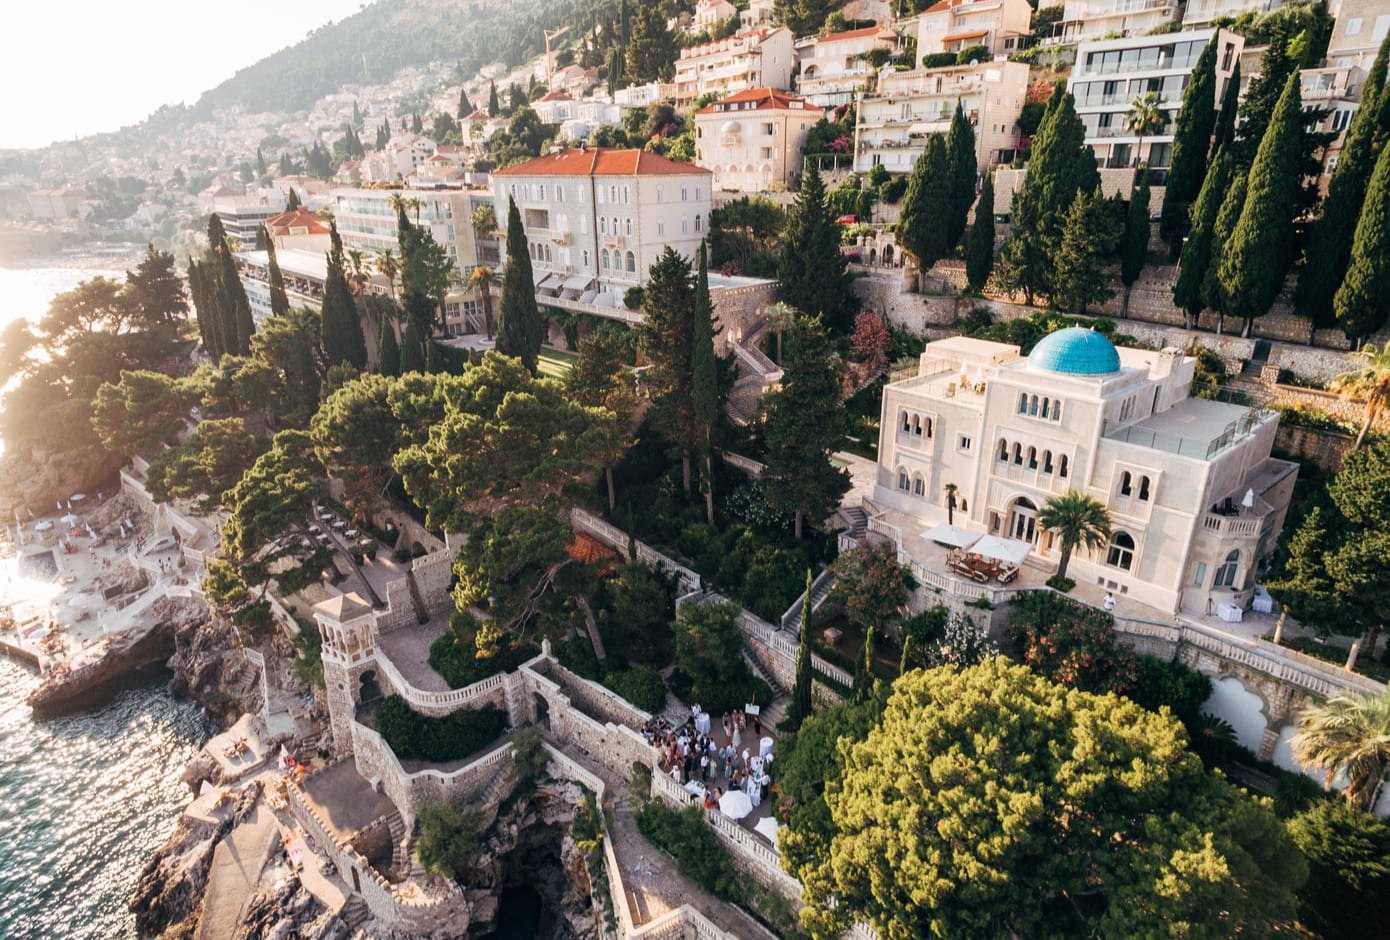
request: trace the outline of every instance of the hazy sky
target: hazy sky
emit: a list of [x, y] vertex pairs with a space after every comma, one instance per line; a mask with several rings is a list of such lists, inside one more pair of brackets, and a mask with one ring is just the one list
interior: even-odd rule
[[5, 36], [0, 63], [0, 148], [43, 146], [53, 140], [112, 130], [141, 120], [164, 103], [194, 102], [200, 94], [248, 65], [303, 38], [312, 29], [356, 12], [365, 0], [238, 0], [223, 4], [184, 0], [67, 0], [22, 0], [5, 4]]

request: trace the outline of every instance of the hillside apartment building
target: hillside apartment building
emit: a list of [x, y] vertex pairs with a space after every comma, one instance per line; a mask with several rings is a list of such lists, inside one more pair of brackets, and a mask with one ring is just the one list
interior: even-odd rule
[[809, 129], [823, 117], [823, 111], [794, 96], [769, 88], [758, 88], [738, 93], [701, 109], [695, 116], [696, 164], [713, 172], [713, 187], [719, 190], [746, 193], [766, 192], [775, 184], [787, 184], [800, 168], [802, 151]]
[[946, 52], [958, 53], [964, 49], [979, 46], [985, 46], [990, 57], [1010, 54], [1022, 50], [1031, 32], [1032, 9], [1026, 0], [941, 0], [917, 15], [917, 53], [919, 61], [925, 55]]
[[857, 92], [871, 90], [878, 74], [866, 57], [876, 48], [890, 53], [897, 45], [897, 35], [887, 27], [870, 27], [796, 40], [795, 49], [800, 66], [796, 81], [796, 90], [809, 104], [825, 109], [851, 103]]
[[783, 27], [751, 29], [725, 39], [684, 49], [675, 63], [675, 103], [678, 108], [687, 108], [699, 97], [711, 93], [723, 96], [756, 87], [790, 89], [795, 56], [791, 31]]

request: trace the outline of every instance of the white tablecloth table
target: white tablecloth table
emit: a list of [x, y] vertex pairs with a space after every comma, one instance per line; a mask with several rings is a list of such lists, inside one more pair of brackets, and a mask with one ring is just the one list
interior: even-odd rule
[[1243, 618], [1243, 611], [1239, 606], [1233, 603], [1226, 602], [1218, 605], [1217, 610], [1218, 617], [1224, 622], [1241, 622]]
[[709, 713], [703, 713], [696, 717], [695, 724], [697, 730], [701, 733], [708, 734], [711, 727], [711, 719]]
[[760, 758], [765, 758], [772, 753], [774, 746], [774, 739], [767, 736], [760, 738], [759, 755]]

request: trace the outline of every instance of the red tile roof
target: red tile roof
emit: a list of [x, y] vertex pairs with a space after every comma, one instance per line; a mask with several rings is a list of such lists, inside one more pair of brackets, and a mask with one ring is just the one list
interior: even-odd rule
[[546, 155], [494, 172], [493, 176], [608, 176], [712, 174], [710, 170], [640, 150], [595, 148], [586, 150], [568, 149]]
[[884, 27], [876, 26], [830, 34], [818, 38], [817, 42], [826, 42], [844, 40], [863, 37], [877, 34], [884, 30]]
[[572, 101], [573, 99], [569, 93], [563, 89], [556, 89], [534, 100], [537, 102], [563, 101]]
[[752, 108], [740, 108], [735, 110], [815, 110], [802, 99], [788, 93], [768, 87], [762, 87], [743, 91], [713, 103], [700, 110], [696, 114], [722, 113], [729, 110], [725, 105], [755, 102]]
[[480, 109], [475, 110], [461, 120], [470, 122], [477, 121], [486, 121], [492, 118], [487, 112]]
[[964, 0], [941, 0], [925, 10], [921, 11], [921, 15], [943, 12], [961, 4]]
[[305, 228], [308, 234], [327, 234], [331, 231], [328, 222], [320, 215], [301, 207], [293, 211], [286, 212], [267, 218], [264, 224], [271, 231], [276, 234], [289, 234], [291, 228]]

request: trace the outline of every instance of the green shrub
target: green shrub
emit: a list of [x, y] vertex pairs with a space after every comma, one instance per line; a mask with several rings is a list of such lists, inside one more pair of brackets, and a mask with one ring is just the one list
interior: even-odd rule
[[929, 69], [956, 65], [957, 54], [952, 52], [940, 52], [938, 53], [930, 53], [923, 56], [922, 61], [922, 68]]
[[478, 752], [499, 738], [507, 725], [507, 713], [490, 703], [481, 709], [462, 709], [440, 718], [426, 716], [412, 710], [402, 697], [393, 695], [385, 700], [377, 714], [377, 730], [400, 759], [416, 759], [437, 763], [460, 760]]
[[666, 701], [666, 687], [659, 672], [650, 665], [640, 665], [627, 670], [611, 672], [604, 677], [603, 684], [635, 706], [651, 714], [658, 714], [664, 710]]
[[990, 61], [991, 57], [988, 48], [982, 44], [962, 48], [956, 57], [956, 64], [961, 65], [969, 65], [972, 61], [980, 63]]
[[680, 870], [717, 898], [735, 903], [743, 902], [746, 896], [745, 878], [738, 870], [718, 837], [704, 822], [700, 805], [692, 805], [680, 811], [671, 808], [659, 800], [652, 800], [636, 814], [638, 829], [649, 840], [675, 858]]
[[473, 622], [471, 616], [464, 613], [454, 615], [455, 628], [434, 641], [430, 646], [429, 664], [454, 689], [462, 688], [498, 673], [509, 672], [540, 653], [538, 648], [530, 644], [517, 644], [509, 637], [505, 637], [499, 650], [492, 656], [479, 659], [469, 623]]
[[1151, 655], [1139, 655], [1136, 661], [1136, 679], [1129, 695], [1135, 702], [1155, 712], [1166, 704], [1178, 719], [1188, 726], [1200, 715], [1202, 706], [1210, 696], [1213, 687], [1209, 677], [1180, 662], [1161, 660]]

